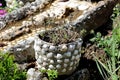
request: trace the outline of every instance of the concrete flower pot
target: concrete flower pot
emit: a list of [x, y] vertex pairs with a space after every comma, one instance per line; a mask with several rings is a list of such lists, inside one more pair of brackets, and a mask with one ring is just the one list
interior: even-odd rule
[[82, 42], [81, 38], [76, 39], [74, 42], [72, 42], [65, 44], [55, 45], [52, 43], [47, 42], [42, 40], [42, 39], [39, 38], [39, 35], [36, 35], [35, 40], [34, 46], [35, 54], [36, 61], [38, 68], [38, 69], [43, 70], [41, 69], [53, 70], [57, 70], [59, 75], [67, 75], [72, 73], [76, 68], [79, 64], [80, 59], [81, 55], [80, 50], [81, 52], [81, 48]]

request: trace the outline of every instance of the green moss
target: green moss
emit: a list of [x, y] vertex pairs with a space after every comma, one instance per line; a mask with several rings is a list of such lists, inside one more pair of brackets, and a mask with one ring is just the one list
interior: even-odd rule
[[24, 71], [20, 71], [17, 67], [17, 66], [14, 62], [14, 56], [7, 53], [6, 54], [0, 53], [0, 80], [26, 80], [26, 72]]

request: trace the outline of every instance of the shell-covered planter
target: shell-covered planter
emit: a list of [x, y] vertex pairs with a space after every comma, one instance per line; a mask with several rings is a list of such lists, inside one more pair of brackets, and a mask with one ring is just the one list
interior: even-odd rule
[[80, 59], [81, 55], [80, 51], [81, 51], [82, 42], [81, 38], [77, 38], [74, 42], [72, 42], [65, 44], [55, 45], [52, 43], [47, 42], [40, 39], [38, 34], [37, 36], [36, 34], [34, 46], [35, 54], [36, 61], [38, 68], [38, 69], [43, 70], [41, 69], [52, 70], [56, 70], [58, 71], [58, 75], [68, 75], [72, 73], [76, 68], [79, 64]]

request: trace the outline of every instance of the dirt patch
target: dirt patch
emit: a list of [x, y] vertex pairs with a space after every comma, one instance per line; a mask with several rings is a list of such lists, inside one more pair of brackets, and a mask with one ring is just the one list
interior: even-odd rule
[[50, 43], [54, 43], [55, 45], [67, 43], [75, 41], [78, 37], [79, 39], [79, 34], [76, 32], [72, 31], [68, 29], [62, 28], [59, 29], [50, 31], [47, 31], [39, 34], [39, 38], [45, 41]]

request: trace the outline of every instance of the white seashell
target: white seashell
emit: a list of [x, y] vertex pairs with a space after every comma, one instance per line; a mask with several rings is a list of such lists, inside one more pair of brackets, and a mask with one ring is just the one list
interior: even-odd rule
[[64, 57], [60, 54], [57, 54], [56, 58], [59, 59], [63, 58]]
[[62, 68], [60, 64], [56, 65], [56, 68], [58, 69]]
[[51, 69], [54, 69], [54, 66], [53, 65], [49, 65], [50, 70]]
[[52, 58], [53, 57], [53, 53], [51, 52], [47, 54], [47, 58]]
[[78, 50], [74, 50], [74, 53], [72, 54], [76, 55], [80, 52]]
[[66, 72], [66, 69], [63, 69], [62, 72]]
[[67, 50], [72, 51], [75, 49], [75, 45], [69, 45], [69, 49]]
[[63, 54], [66, 56], [67, 57], [71, 57], [71, 52], [67, 52]]
[[67, 63], [69, 62], [69, 59], [64, 59], [64, 62]]

